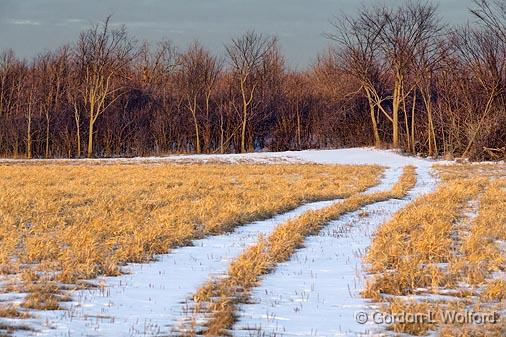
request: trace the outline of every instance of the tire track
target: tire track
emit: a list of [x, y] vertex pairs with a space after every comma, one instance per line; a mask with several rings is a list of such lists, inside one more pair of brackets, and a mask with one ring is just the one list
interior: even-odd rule
[[355, 312], [372, 310], [369, 302], [361, 298], [359, 292], [363, 289], [364, 277], [361, 268], [362, 257], [371, 242], [372, 236], [377, 227], [389, 219], [392, 215], [421, 194], [430, 192], [435, 188], [436, 182], [427, 167], [417, 167], [417, 184], [403, 200], [392, 199], [365, 206], [360, 210], [345, 215], [338, 220], [330, 223], [317, 235], [306, 238], [303, 249], [299, 249], [290, 260], [279, 265], [274, 272], [263, 277], [260, 286], [252, 292], [253, 304], [244, 304], [240, 306], [239, 317], [231, 332], [235, 336], [353, 336], [369, 335], [375, 327], [370, 325], [361, 325], [355, 321]]
[[[306, 236], [319, 232], [335, 219], [341, 219], [344, 215], [359, 210], [368, 205], [399, 198], [404, 198], [407, 194], [416, 184], [416, 169], [413, 166], [388, 170], [379, 187], [351, 197], [317, 212], [308, 212], [277, 227], [268, 238], [259, 240], [257, 244], [246, 250], [236, 259], [232, 262], [226, 274], [222, 277], [211, 279], [200, 287], [194, 296], [195, 302], [191, 302], [189, 313], [182, 318], [181, 325], [177, 326], [174, 334], [191, 335], [198, 335], [202, 333], [211, 336], [227, 334], [225, 330], [232, 327], [240, 303], [247, 303], [250, 297], [249, 290], [257, 286], [258, 277], [264, 275], [290, 257], [297, 250], [297, 246], [303, 242]], [[395, 177], [402, 168], [402, 173], [397, 181]], [[391, 185], [395, 181], [390, 190], [384, 191], [386, 187]]]
[[65, 304], [68, 310], [56, 311], [39, 311], [37, 319], [25, 321], [40, 331], [35, 333], [28, 331], [18, 331], [17, 335], [55, 336], [157, 336], [166, 334], [181, 314], [185, 299], [196, 289], [211, 277], [216, 277], [225, 273], [230, 262], [248, 246], [254, 244], [260, 234], [267, 235], [280, 224], [309, 210], [318, 210], [341, 200], [341, 199], [308, 203], [290, 211], [265, 220], [238, 227], [231, 233], [193, 241], [193, 245], [174, 249], [168, 254], [157, 256], [157, 261], [146, 264], [129, 264], [126, 268], [129, 274], [118, 277], [104, 277], [97, 280], [104, 285], [103, 289], [81, 290], [73, 293], [73, 301]]
[[[85, 290], [74, 292], [74, 300], [65, 304], [67, 311], [47, 311], [35, 312], [39, 317], [22, 322], [38, 329], [36, 333], [19, 330], [15, 335], [26, 336], [153, 336], [166, 335], [184, 310], [186, 298], [210, 277], [218, 277], [226, 272], [229, 262], [238, 255], [249, 245], [255, 243], [259, 233], [268, 234], [278, 225], [311, 209], [320, 209], [339, 201], [338, 200], [311, 203], [264, 221], [259, 221], [237, 228], [233, 233], [196, 240], [193, 246], [174, 249], [168, 254], [158, 256], [158, 261], [148, 264], [129, 264], [126, 268], [131, 274], [118, 277], [98, 279], [104, 286], [98, 290]], [[401, 174], [403, 165], [408, 164], [406, 159], [394, 153], [367, 149], [347, 149], [349, 150], [311, 151], [285, 154], [298, 160], [319, 162], [329, 164], [378, 164], [395, 160], [394, 167], [387, 170], [380, 184], [368, 191], [373, 192], [392, 186]], [[357, 153], [352, 162], [346, 159], [352, 152]], [[264, 157], [276, 157], [280, 154], [260, 155]], [[320, 152], [322, 157], [316, 158]], [[347, 154], [343, 158], [340, 153]]]

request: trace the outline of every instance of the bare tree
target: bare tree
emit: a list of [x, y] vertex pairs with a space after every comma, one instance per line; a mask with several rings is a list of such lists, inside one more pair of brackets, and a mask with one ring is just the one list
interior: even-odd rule
[[379, 47], [379, 40], [385, 21], [381, 20], [372, 25], [370, 21], [374, 13], [369, 12], [364, 6], [357, 17], [343, 15], [337, 18], [331, 23], [334, 29], [333, 33], [326, 34], [327, 37], [337, 43], [336, 53], [339, 59], [338, 62], [343, 68], [343, 70], [355, 77], [359, 82], [368, 100], [370, 117], [375, 146], [380, 146], [381, 142], [378, 127], [377, 114], [377, 109], [383, 113], [390, 119], [382, 105], [383, 101], [381, 92], [382, 78], [385, 67], [381, 64], [381, 60], [377, 51]]
[[163, 40], [156, 45], [156, 48], [150, 48], [150, 44], [144, 41], [139, 53], [139, 62], [136, 66], [140, 66], [140, 74], [142, 74], [141, 82], [145, 86], [151, 87], [151, 89], [158, 89], [166, 84], [170, 79], [170, 78], [177, 66], [177, 57], [176, 48], [170, 40]]
[[179, 68], [179, 78], [186, 100], [187, 107], [191, 114], [195, 133], [195, 149], [197, 153], [201, 153], [201, 144], [199, 112], [203, 112], [205, 118], [204, 137], [206, 150], [209, 150], [210, 144], [211, 121], [210, 120], [210, 100], [212, 92], [217, 82], [221, 69], [221, 64], [217, 58], [209, 53], [206, 49], [197, 42], [194, 42], [185, 53], [180, 55]]
[[[440, 22], [436, 14], [437, 7], [428, 2], [424, 3], [407, 2], [409, 3], [394, 10], [384, 7], [379, 9], [376, 16], [371, 18], [371, 25], [378, 26], [374, 23], [379, 20], [383, 22], [381, 31], [379, 35], [380, 43], [385, 58], [390, 65], [392, 72], [393, 81], [392, 88], [393, 148], [399, 148], [399, 111], [414, 87], [406, 84], [410, 75], [411, 77], [414, 68], [413, 61], [420, 50], [425, 47], [439, 34], [442, 29]], [[408, 138], [410, 140], [409, 129], [407, 129]], [[404, 109], [405, 116], [407, 117], [407, 111]]]
[[[9, 143], [5, 144], [16, 157], [20, 151], [20, 138], [25, 135], [20, 134], [21, 130], [19, 125], [15, 122], [19, 119], [25, 119], [26, 97], [28, 83], [28, 79], [30, 75], [30, 70], [26, 63], [17, 59], [12, 51], [9, 50], [1, 54], [0, 59], [0, 140], [8, 141]], [[10, 126], [15, 130], [10, 130], [6, 123], [10, 121]], [[10, 135], [6, 134], [10, 131]]]
[[15, 59], [14, 54], [12, 50], [7, 50], [9, 51], [3, 52], [0, 56], [0, 117], [4, 115], [8, 109], [8, 106], [6, 106], [10, 101], [8, 99], [9, 93], [9, 89], [10, 89], [8, 85], [9, 73], [11, 66]]
[[44, 151], [44, 157], [49, 159], [50, 153], [50, 129], [52, 121], [52, 116], [62, 103], [65, 86], [65, 77], [68, 70], [68, 60], [69, 56], [67, 47], [64, 47], [55, 52], [49, 52], [40, 56], [35, 62], [36, 63], [35, 70], [37, 73], [38, 86], [45, 89], [38, 91], [41, 95], [39, 108], [41, 113], [44, 117], [45, 122]]
[[[363, 7], [356, 17], [342, 16], [333, 23], [336, 32], [327, 36], [338, 43], [339, 51], [342, 61], [348, 71], [359, 79], [369, 101], [371, 121], [376, 145], [380, 142], [376, 124], [375, 107], [392, 123], [392, 144], [394, 148], [399, 148], [400, 144], [399, 120], [400, 110], [404, 110], [408, 147], [412, 148], [408, 120], [406, 99], [414, 89], [413, 85], [408, 85], [409, 78], [413, 76], [414, 61], [418, 52], [427, 46], [428, 42], [436, 37], [442, 28], [436, 15], [437, 8], [429, 3], [419, 3], [409, 2], [395, 9], [384, 6], [378, 6], [369, 8]], [[390, 70], [391, 86], [391, 93], [390, 97], [382, 97], [377, 85], [384, 76], [384, 70]], [[392, 110], [389, 115], [382, 104], [387, 98], [391, 101]]]
[[362, 8], [356, 16], [342, 16], [333, 21], [333, 32], [327, 36], [336, 43], [305, 72], [287, 68], [275, 40], [253, 32], [240, 36], [227, 45], [229, 67], [223, 67], [219, 59], [197, 43], [178, 54], [173, 44], [165, 41], [152, 48], [147, 42], [137, 47], [124, 28], [105, 22], [83, 32], [73, 47], [48, 52], [27, 62], [16, 58], [12, 52], [0, 53], [0, 156], [23, 156], [31, 158], [161, 154], [186, 151], [203, 152], [249, 151], [259, 148], [274, 150], [359, 146], [389, 142], [408, 151], [432, 155], [464, 156], [474, 159], [503, 159], [506, 154], [506, 80], [505, 3], [498, 0], [476, 0], [472, 10], [477, 22], [448, 34], [439, 22], [433, 5], [426, 2], [405, 2], [398, 7], [372, 6]]
[[[494, 104], [498, 98], [504, 95], [504, 87], [506, 79], [506, 42], [502, 42], [499, 35], [495, 31], [487, 30], [477, 30], [470, 28], [455, 30], [454, 35], [453, 45], [459, 56], [465, 63], [465, 67], [471, 71], [473, 79], [477, 81], [481, 89], [479, 94], [475, 94], [473, 98], [474, 102], [481, 102], [476, 113], [470, 112], [471, 114], [480, 117], [475, 121], [471, 122], [467, 127], [470, 132], [467, 143], [462, 155], [464, 157], [468, 156], [478, 136], [494, 109]], [[483, 97], [482, 101], [478, 98]]]
[[28, 94], [28, 100], [26, 110], [26, 122], [27, 126], [26, 135], [26, 158], [31, 160], [32, 156], [32, 128], [33, 112], [36, 98], [35, 96], [36, 92], [35, 87], [35, 80], [32, 72], [30, 77], [27, 81], [28, 87], [27, 86]]
[[125, 27], [123, 26], [117, 29], [110, 29], [110, 17], [108, 17], [103, 24], [98, 24], [81, 34], [76, 49], [76, 56], [78, 60], [81, 76], [82, 94], [86, 109], [88, 120], [88, 136], [87, 157], [93, 156], [93, 147], [94, 127], [97, 120], [120, 96], [123, 88], [115, 80], [121, 79], [121, 73], [130, 63], [134, 57], [134, 42], [129, 38]]
[[[80, 78], [78, 73], [74, 71], [69, 71], [65, 77], [66, 83], [65, 82], [66, 91], [65, 89], [66, 98], [67, 102], [70, 107], [75, 127], [76, 132], [75, 137], [75, 157], [80, 158], [82, 154], [81, 127], [82, 117], [82, 108], [83, 102], [81, 93], [79, 90], [79, 84]], [[74, 59], [69, 60], [71, 69], [75, 69], [78, 68]]]
[[478, 23], [482, 25], [485, 29], [497, 36], [503, 43], [506, 43], [506, 3], [502, 0], [473, 0], [473, 4], [477, 7], [470, 9], [471, 13], [478, 19]]
[[238, 38], [232, 39], [232, 42], [226, 46], [226, 50], [233, 69], [234, 77], [238, 83], [242, 102], [241, 134], [240, 138], [241, 152], [246, 152], [246, 137], [248, 120], [252, 114], [251, 107], [255, 97], [255, 93], [261, 79], [262, 70], [262, 66], [264, 59], [276, 46], [277, 40], [274, 38], [269, 38], [252, 31], [246, 33]]
[[[424, 108], [427, 116], [427, 133], [428, 155], [433, 156], [438, 155], [438, 149], [437, 138], [434, 119], [434, 108], [433, 99], [435, 92], [435, 78], [439, 69], [443, 67], [443, 60], [448, 57], [448, 53], [447, 41], [443, 40], [438, 40], [437, 37], [433, 40], [427, 41], [427, 43], [421, 45], [414, 60], [415, 64], [415, 76], [416, 88], [414, 91], [413, 96], [415, 99], [418, 91], [422, 99]], [[412, 152], [415, 152], [414, 146], [415, 140], [414, 121], [412, 121], [411, 143], [412, 147]], [[412, 118], [415, 118], [413, 113]]]

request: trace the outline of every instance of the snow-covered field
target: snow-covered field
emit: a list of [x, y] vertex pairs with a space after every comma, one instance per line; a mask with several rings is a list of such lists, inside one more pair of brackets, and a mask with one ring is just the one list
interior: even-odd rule
[[[251, 329], [261, 327], [265, 334], [312, 336], [358, 335], [367, 334], [371, 327], [357, 324], [354, 315], [357, 310], [365, 310], [369, 304], [357, 295], [364, 282], [359, 260], [371, 241], [371, 235], [378, 226], [417, 196], [433, 190], [437, 182], [431, 173], [431, 161], [419, 158], [403, 156], [395, 152], [361, 148], [336, 150], [222, 155], [180, 156], [104, 160], [110, 162], [224, 161], [229, 162], [249, 161], [262, 163], [303, 161], [330, 164], [377, 164], [387, 167], [382, 182], [370, 191], [387, 190], [392, 186], [406, 165], [417, 166], [417, 186], [405, 200], [391, 200], [371, 205], [329, 224], [320, 235], [307, 238], [304, 248], [299, 250], [292, 258], [263, 279], [261, 286], [254, 291], [255, 304], [243, 305], [240, 318], [234, 328], [233, 335], [243, 336], [256, 335]], [[131, 264], [125, 268], [130, 274], [112, 278], [101, 278], [96, 282], [104, 285], [101, 289], [80, 291], [73, 293], [73, 301], [65, 304], [69, 310], [38, 312], [37, 318], [22, 322], [36, 328], [36, 332], [18, 330], [16, 336], [167, 336], [184, 316], [185, 304], [191, 294], [210, 277], [222, 274], [226, 271], [229, 261], [235, 257], [247, 246], [254, 243], [259, 234], [268, 234], [279, 224], [310, 209], [325, 207], [336, 200], [308, 204], [268, 220], [256, 222], [237, 228], [233, 233], [196, 240], [192, 246], [175, 249], [151, 264]]]

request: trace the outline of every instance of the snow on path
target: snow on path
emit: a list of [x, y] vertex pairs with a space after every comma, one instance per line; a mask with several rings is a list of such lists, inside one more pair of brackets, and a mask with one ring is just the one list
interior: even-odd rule
[[304, 248], [298, 250], [290, 260], [282, 264], [271, 274], [266, 275], [261, 281], [261, 285], [252, 292], [253, 304], [242, 305], [239, 319], [233, 328], [232, 336], [360, 336], [374, 334], [375, 325], [362, 325], [356, 322], [355, 317], [356, 312], [372, 312], [371, 303], [361, 298], [359, 292], [363, 289], [364, 275], [361, 271], [361, 260], [377, 227], [386, 221], [397, 211], [409, 203], [420, 194], [430, 192], [435, 188], [436, 183], [429, 170], [424, 164], [417, 167], [417, 185], [404, 200], [393, 199], [369, 205], [356, 212], [350, 213], [331, 223], [318, 235], [309, 237], [305, 240]]
[[[170, 326], [180, 317], [183, 304], [188, 296], [212, 276], [221, 275], [226, 271], [229, 262], [241, 253], [245, 247], [254, 243], [260, 233], [268, 234], [279, 224], [310, 209], [317, 209], [330, 205], [332, 201], [308, 204], [268, 220], [257, 222], [237, 228], [233, 233], [196, 240], [193, 246], [174, 249], [168, 254], [158, 256], [158, 261], [147, 264], [131, 264], [126, 267], [131, 274], [118, 277], [97, 279], [106, 285], [103, 290], [84, 290], [73, 293], [73, 302], [67, 303], [68, 311], [55, 311], [37, 312], [38, 318], [27, 322], [39, 329], [37, 336], [155, 336], [171, 330]], [[255, 162], [268, 163], [270, 159], [281, 159], [296, 162], [304, 161], [331, 164], [376, 164], [390, 167], [386, 172], [381, 185], [370, 190], [389, 189], [401, 174], [403, 165], [414, 165], [427, 171], [432, 162], [416, 158], [402, 156], [392, 151], [384, 151], [365, 148], [336, 150], [222, 155], [208, 155], [180, 156], [105, 160], [117, 162], [169, 162], [180, 159], [187, 160], [203, 161], [216, 159], [234, 162], [246, 159]], [[15, 335], [26, 336], [34, 333], [18, 330]]]

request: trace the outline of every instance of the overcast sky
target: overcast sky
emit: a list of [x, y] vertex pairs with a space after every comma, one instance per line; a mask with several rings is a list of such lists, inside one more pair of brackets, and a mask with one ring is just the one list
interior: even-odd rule
[[[216, 53], [223, 54], [223, 44], [232, 37], [251, 29], [267, 34], [278, 36], [285, 55], [293, 66], [303, 67], [311, 63], [315, 56], [328, 45], [322, 34], [330, 29], [328, 20], [341, 11], [352, 13], [362, 2], [355, 0], [141, 0], [0, 0], [0, 50], [13, 49], [19, 57], [30, 57], [44, 51], [75, 40], [80, 31], [92, 24], [103, 20], [107, 15], [111, 14], [113, 23], [126, 25], [129, 31], [139, 40], [157, 41], [163, 38], [168, 38], [182, 48], [196, 38]], [[450, 23], [463, 24], [469, 19], [468, 10], [472, 0], [440, 0], [434, 2], [439, 5], [441, 16]], [[364, 4], [376, 4], [379, 0], [365, 0]], [[387, 4], [403, 2], [401, 0], [384, 0]]]

